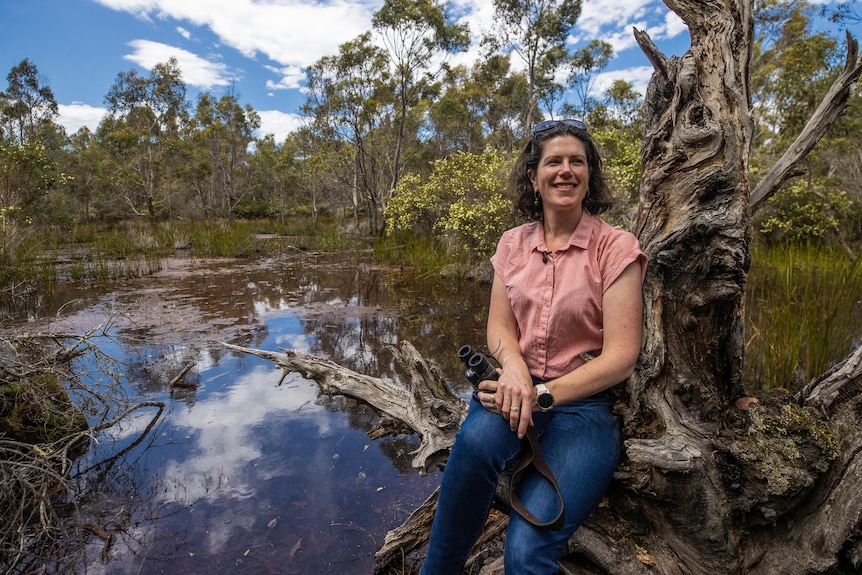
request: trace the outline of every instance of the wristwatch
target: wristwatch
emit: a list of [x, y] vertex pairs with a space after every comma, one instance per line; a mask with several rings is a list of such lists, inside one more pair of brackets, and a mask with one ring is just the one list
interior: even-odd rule
[[535, 387], [537, 394], [536, 403], [540, 410], [547, 411], [553, 407], [554, 403], [554, 397], [544, 384], [537, 384]]

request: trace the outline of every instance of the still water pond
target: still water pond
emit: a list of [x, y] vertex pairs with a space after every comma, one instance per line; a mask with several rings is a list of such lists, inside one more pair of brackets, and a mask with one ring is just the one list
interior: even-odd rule
[[[370, 409], [342, 397], [320, 397], [316, 384], [293, 373], [285, 377], [267, 360], [226, 351], [219, 341], [268, 350], [290, 348], [330, 359], [348, 368], [374, 376], [401, 377], [387, 347], [408, 339], [425, 357], [440, 364], [453, 387], [467, 394], [455, 354], [460, 344], [483, 344], [488, 285], [426, 277], [375, 265], [366, 254], [354, 253], [322, 256], [291, 255], [252, 263], [175, 261], [151, 277], [107, 284], [65, 284], [44, 298], [38, 310], [29, 312], [28, 329], [88, 330], [107, 325], [106, 336], [96, 338], [103, 350], [119, 361], [115, 366], [132, 401], [165, 402], [166, 410], [148, 431], [155, 409], [143, 408], [99, 436], [97, 445], [77, 465], [81, 486], [99, 484], [99, 494], [80, 501], [83, 513], [114, 536], [111, 545], [94, 536], [78, 571], [90, 573], [144, 574], [227, 573], [338, 574], [373, 572], [374, 554], [388, 530], [400, 524], [439, 484], [439, 471], [422, 476], [410, 467], [410, 452], [419, 444], [414, 436], [400, 436], [371, 441], [365, 434], [379, 419]], [[192, 363], [181, 388], [168, 386], [171, 379]], [[102, 366], [93, 369], [93, 381], [105, 375]]]

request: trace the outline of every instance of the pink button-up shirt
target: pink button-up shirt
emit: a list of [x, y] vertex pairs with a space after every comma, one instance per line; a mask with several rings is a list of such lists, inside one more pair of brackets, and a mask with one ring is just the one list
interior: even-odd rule
[[621, 228], [612, 226], [585, 211], [567, 246], [549, 255], [541, 222], [532, 222], [507, 231], [502, 235], [491, 261], [496, 272], [504, 282], [518, 326], [519, 346], [532, 375], [547, 380], [559, 377], [584, 364], [582, 353], [599, 354], [602, 348], [603, 325], [602, 297], [605, 291], [631, 262], [640, 261], [642, 281], [646, 271], [646, 259], [635, 236]]

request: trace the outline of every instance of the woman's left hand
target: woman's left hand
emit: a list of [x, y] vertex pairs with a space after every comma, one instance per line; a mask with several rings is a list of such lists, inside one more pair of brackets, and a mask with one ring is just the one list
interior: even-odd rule
[[524, 360], [520, 357], [509, 359], [500, 373], [497, 385], [495, 402], [499, 412], [509, 423], [512, 430], [517, 432], [519, 438], [523, 438], [528, 428], [532, 423], [532, 410], [535, 399], [531, 376]]

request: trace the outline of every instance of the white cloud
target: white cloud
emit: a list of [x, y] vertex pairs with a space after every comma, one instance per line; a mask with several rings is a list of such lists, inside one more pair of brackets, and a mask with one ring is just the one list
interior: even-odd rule
[[224, 45], [230, 46], [249, 58], [256, 58], [260, 53], [282, 66], [304, 67], [323, 56], [337, 52], [337, 46], [371, 28], [371, 16], [382, 4], [382, 0], [355, 1], [347, 0], [320, 1], [308, 0], [285, 0], [277, 2], [261, 0], [185, 0], [181, 2], [174, 0], [97, 0], [101, 5], [133, 14], [140, 18], [174, 19], [209, 28]]
[[316, 384], [293, 373], [280, 385], [276, 385], [279, 374], [269, 367], [257, 367], [238, 377], [234, 383], [221, 391], [218, 398], [200, 401], [191, 409], [173, 411], [170, 425], [176, 430], [175, 434], [195, 444], [194, 457], [166, 462], [164, 474], [167, 481], [175, 480], [184, 485], [184, 490], [165, 490], [161, 495], [165, 501], [176, 500], [177, 495], [186, 499], [182, 503], [194, 502], [208, 495], [207, 485], [219, 485], [217, 496], [247, 497], [254, 493], [252, 475], [259, 481], [263, 477], [286, 473], [278, 468], [277, 462], [267, 460], [262, 440], [255, 435], [255, 427], [265, 421], [288, 418], [292, 421], [303, 421], [316, 429], [316, 436], [323, 437], [335, 431], [331, 426], [335, 423], [324, 408], [316, 403], [320, 391]]
[[676, 13], [669, 12], [665, 17], [665, 32], [666, 30], [665, 38], [674, 38], [682, 34], [688, 34], [688, 27]]
[[85, 125], [90, 131], [94, 132], [106, 113], [106, 108], [95, 107], [79, 102], [73, 102], [72, 104], [66, 105], [58, 104], [59, 114], [58, 123], [63, 126], [68, 135], [73, 134]]
[[589, 38], [602, 38], [603, 31], [609, 27], [620, 30], [630, 28], [629, 23], [645, 19], [649, 5], [662, 4], [656, 0], [628, 0], [613, 2], [606, 0], [585, 0], [582, 5], [582, 11], [576, 26], [583, 35]]
[[639, 66], [608, 72], [602, 72], [595, 77], [595, 82], [594, 86], [596, 94], [602, 94], [613, 85], [614, 81], [619, 80], [623, 80], [629, 82], [632, 86], [633, 90], [644, 96], [648, 84], [654, 71], [651, 66]]
[[261, 126], [258, 132], [261, 137], [267, 134], [273, 134], [277, 143], [283, 142], [287, 135], [301, 127], [303, 121], [302, 117], [296, 114], [287, 113], [275, 110], [269, 110], [267, 111], [258, 111], [261, 121]]
[[183, 49], [157, 42], [146, 40], [134, 40], [128, 43], [133, 48], [134, 52], [123, 57], [137, 64], [145, 69], [150, 70], [157, 64], [166, 62], [171, 57], [175, 58], [182, 72], [182, 78], [185, 83], [204, 89], [209, 89], [215, 86], [228, 86], [234, 78], [230, 76], [227, 66], [221, 63], [211, 62]]
[[177, 26], [176, 31], [188, 41], [191, 37], [191, 32], [183, 27], [181, 26]]
[[576, 25], [576, 36], [572, 38], [573, 43], [588, 42], [594, 39], [600, 39], [612, 45], [616, 54], [636, 45], [633, 32], [634, 28], [646, 31], [654, 41], [672, 39], [687, 32], [687, 27], [677, 15], [669, 10], [663, 3], [657, 0], [628, 0], [616, 2], [605, 0], [585, 0], [582, 9], [582, 13]]
[[301, 82], [305, 80], [305, 74], [302, 68], [298, 66], [289, 66], [283, 67], [265, 66], [266, 69], [281, 77], [280, 81], [267, 80], [266, 85], [267, 89], [272, 90], [279, 90], [300, 89]]

